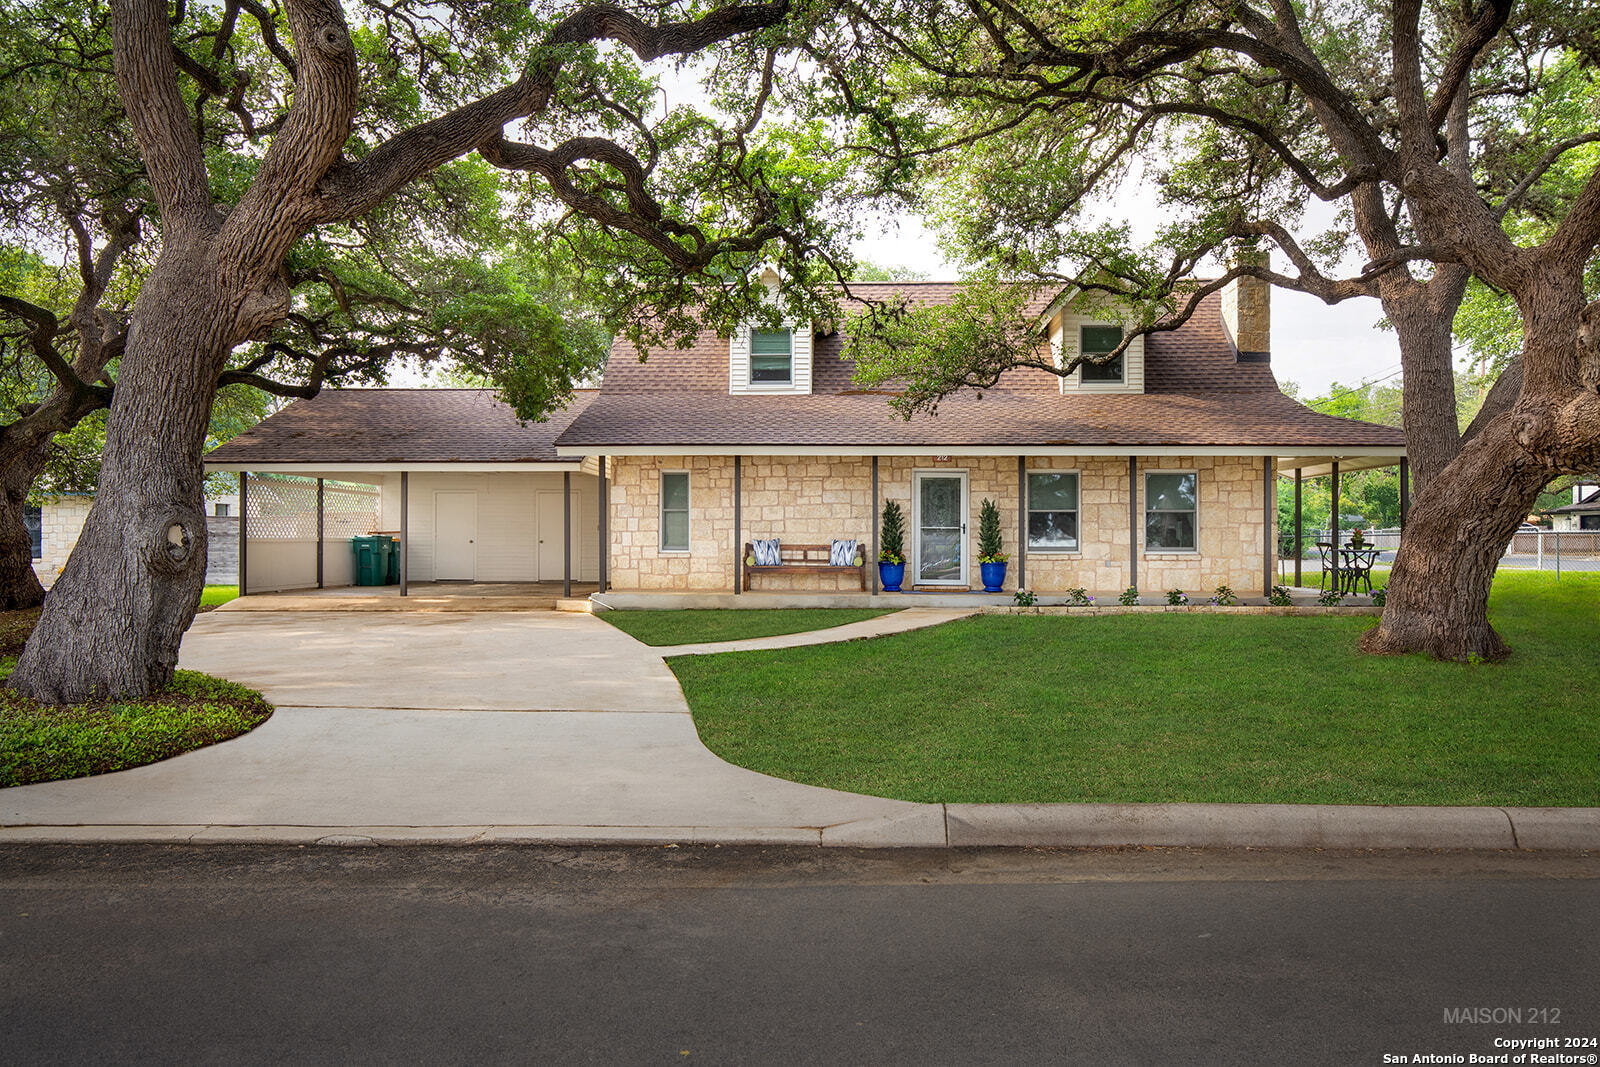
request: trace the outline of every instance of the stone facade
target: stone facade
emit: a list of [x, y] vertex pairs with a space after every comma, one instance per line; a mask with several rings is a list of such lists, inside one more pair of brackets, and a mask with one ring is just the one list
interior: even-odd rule
[[[35, 572], [47, 589], [56, 580], [75, 546], [93, 501], [92, 497], [64, 497], [41, 504], [41, 557], [33, 562]], [[208, 543], [207, 584], [236, 584], [238, 572], [238, 519], [236, 515], [221, 516], [207, 515]], [[228, 510], [236, 511], [236, 504]]]
[[[1270, 311], [1271, 287], [1269, 283], [1257, 278], [1245, 276], [1223, 289], [1221, 312], [1224, 325], [1236, 349], [1242, 353], [1270, 353]], [[1236, 258], [1237, 263], [1269, 266], [1270, 262], [1266, 252], [1240, 252]]]
[[[742, 530], [734, 530], [733, 457], [614, 457], [610, 495], [610, 582], [613, 589], [631, 591], [731, 592], [736, 584], [735, 555], [746, 541], [773, 536], [790, 543], [825, 543], [836, 537], [870, 541], [873, 516], [870, 457], [748, 456], [741, 460]], [[1262, 595], [1264, 538], [1276, 539], [1275, 510], [1264, 516], [1261, 457], [1141, 457], [1136, 488], [1142, 542], [1144, 474], [1156, 471], [1194, 471], [1198, 476], [1197, 552], [1139, 552], [1138, 587], [1148, 595], [1180, 587], [1198, 600], [1225, 583], [1242, 596]], [[1130, 586], [1127, 457], [1027, 457], [1026, 470], [1069, 470], [1079, 472], [1079, 551], [1071, 552], [1029, 551], [1024, 582], [1033, 591], [1049, 594], [1080, 587], [1103, 598]], [[879, 504], [894, 499], [905, 509], [911, 551], [914, 475], [919, 471], [964, 471], [968, 478], [968, 588], [982, 588], [975, 552], [982, 500], [993, 499], [1001, 513], [1004, 550], [1011, 556], [1004, 588], [1013, 591], [1017, 584], [1020, 489], [1017, 457], [885, 456], [879, 460]], [[690, 551], [670, 552], [660, 549], [660, 474], [686, 470], [690, 476]], [[752, 590], [815, 592], [858, 590], [853, 576], [774, 575], [757, 578]], [[908, 568], [906, 587], [914, 585], [914, 573]]]

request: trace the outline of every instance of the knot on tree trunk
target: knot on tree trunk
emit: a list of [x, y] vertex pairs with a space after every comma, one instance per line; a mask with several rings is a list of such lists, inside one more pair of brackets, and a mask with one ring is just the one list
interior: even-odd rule
[[179, 575], [190, 569], [198, 561], [203, 567], [205, 555], [205, 518], [184, 509], [168, 512], [155, 526], [148, 555], [152, 572], [162, 575]]

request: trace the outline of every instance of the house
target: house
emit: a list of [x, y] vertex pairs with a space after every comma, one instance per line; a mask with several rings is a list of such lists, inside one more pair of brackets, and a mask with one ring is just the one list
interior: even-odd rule
[[1551, 511], [1552, 529], [1559, 531], [1600, 531], [1600, 487], [1583, 485], [1574, 487], [1574, 503]]
[[[1278, 477], [1404, 464], [1404, 437], [1395, 429], [1321, 415], [1285, 396], [1272, 374], [1268, 287], [1244, 278], [1212, 297], [1181, 328], [1136, 339], [1117, 362], [1060, 376], [1032, 368], [1008, 372], [993, 390], [950, 397], [932, 414], [901, 420], [882, 393], [857, 388], [838, 332], [803, 323], [772, 331], [738, 324], [640, 362], [621, 342], [600, 384], [546, 423], [522, 425], [486, 391], [344, 390], [297, 402], [210, 454], [209, 469], [250, 472], [244, 495], [251, 590], [313, 584], [312, 555], [321, 555], [324, 585], [349, 580], [329, 570], [327, 547], [365, 529], [404, 530], [411, 580], [535, 581], [560, 576], [636, 594], [739, 594], [743, 585], [743, 543], [764, 537], [797, 544], [856, 538], [874, 560], [882, 503], [898, 500], [908, 520], [906, 589], [958, 592], [981, 586], [973, 559], [981, 501], [992, 498], [1001, 508], [1010, 590], [1211, 590], [1222, 583], [1257, 596], [1275, 581]], [[1031, 311], [1040, 344], [1059, 359], [1112, 348], [1122, 339], [1117, 317], [1085, 294], [1071, 293]], [[856, 575], [767, 575], [757, 589], [846, 593], [858, 588]], [[857, 295], [936, 302], [953, 299], [956, 283], [853, 284]], [[337, 483], [346, 496], [351, 519], [308, 521], [309, 494]], [[274, 513], [260, 510], [271, 479]]]
[[[64, 566], [75, 545], [94, 499], [90, 493], [65, 493], [49, 497], [24, 509], [24, 521], [32, 542], [33, 569], [46, 588], [52, 584]], [[208, 494], [206, 501], [208, 536], [213, 547], [208, 555], [207, 582], [213, 584], [234, 584], [237, 579], [237, 497], [227, 494]]]

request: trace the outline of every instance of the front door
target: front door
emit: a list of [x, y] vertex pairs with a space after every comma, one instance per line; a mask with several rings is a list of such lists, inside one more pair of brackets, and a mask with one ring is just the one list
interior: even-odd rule
[[915, 580], [917, 585], [943, 585], [965, 587], [969, 585], [966, 546], [968, 504], [967, 495], [967, 475], [965, 471], [918, 471], [914, 476]]
[[435, 493], [434, 552], [434, 578], [438, 581], [475, 581], [476, 577], [477, 496], [475, 491], [441, 491]]

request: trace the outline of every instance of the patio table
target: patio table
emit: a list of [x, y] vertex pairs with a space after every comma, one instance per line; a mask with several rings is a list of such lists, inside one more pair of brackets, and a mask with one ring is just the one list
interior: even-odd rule
[[1371, 591], [1370, 574], [1380, 551], [1376, 546], [1368, 545], [1358, 548], [1347, 546], [1340, 549], [1340, 592], [1347, 594], [1354, 594], [1358, 592], [1358, 586], [1364, 585], [1367, 592]]

